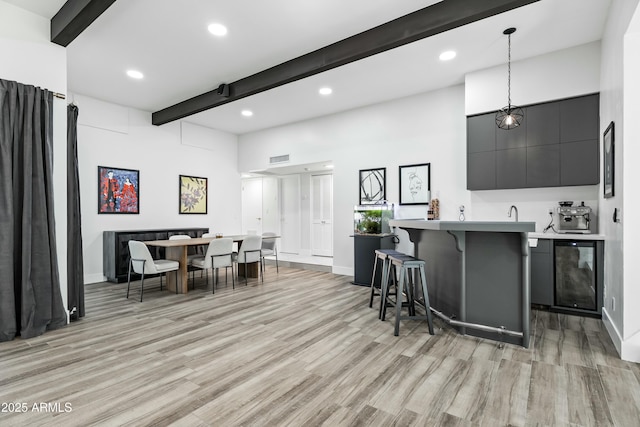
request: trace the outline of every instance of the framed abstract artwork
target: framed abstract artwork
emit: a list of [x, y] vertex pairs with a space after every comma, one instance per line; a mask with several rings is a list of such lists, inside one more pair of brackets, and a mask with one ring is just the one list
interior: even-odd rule
[[614, 193], [615, 151], [614, 126], [613, 120], [606, 129], [603, 135], [603, 148], [604, 156], [603, 154], [604, 162], [603, 172], [604, 176], [603, 178], [604, 184], [604, 198], [609, 198], [614, 197], [615, 191]]
[[399, 205], [424, 205], [429, 203], [430, 199], [430, 163], [418, 164], [399, 166]]
[[386, 168], [379, 168], [375, 169], [359, 170], [359, 185], [360, 203], [361, 205], [370, 204], [382, 204], [386, 202]]
[[98, 214], [139, 214], [139, 196], [140, 192], [139, 181], [139, 170], [134, 170], [102, 166], [98, 166]]
[[207, 214], [207, 199], [208, 185], [207, 178], [181, 175], [179, 177], [179, 214]]

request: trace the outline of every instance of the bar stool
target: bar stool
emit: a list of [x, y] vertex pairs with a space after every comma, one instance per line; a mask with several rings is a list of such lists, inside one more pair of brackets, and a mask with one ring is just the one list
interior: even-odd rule
[[[371, 282], [370, 297], [369, 307], [372, 308], [374, 296], [381, 296], [381, 299], [379, 309], [379, 317], [380, 319], [383, 301], [382, 297], [385, 284], [385, 277], [388, 281], [389, 272], [388, 271], [390, 267], [389, 255], [398, 255], [401, 253], [393, 249], [375, 249], [374, 264]], [[375, 285], [376, 274], [378, 261], [382, 261], [382, 267], [380, 285], [379, 290]], [[376, 289], [381, 293], [375, 293]]]
[[[411, 256], [401, 254], [399, 255], [390, 255], [389, 258], [391, 264], [389, 270], [394, 269], [399, 269], [399, 277], [396, 289], [396, 300], [391, 305], [395, 305], [396, 311], [394, 333], [395, 337], [399, 335], [400, 320], [427, 320], [430, 335], [434, 335], [432, 317], [430, 308], [425, 270], [425, 261]], [[424, 304], [426, 315], [422, 316], [418, 316], [415, 311], [414, 280], [414, 272], [418, 273], [423, 295], [423, 301], [417, 301]], [[381, 319], [384, 320], [385, 316], [388, 297], [388, 289], [383, 291], [383, 303]], [[402, 299], [403, 291], [407, 296], [407, 305], [409, 314], [405, 316], [400, 315], [403, 304]], [[392, 277], [395, 283], [395, 273]]]

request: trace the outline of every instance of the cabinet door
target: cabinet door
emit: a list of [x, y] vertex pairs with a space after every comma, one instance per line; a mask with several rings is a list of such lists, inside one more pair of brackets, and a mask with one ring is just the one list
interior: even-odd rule
[[594, 139], [599, 139], [599, 97], [598, 94], [575, 98], [560, 101], [560, 127], [561, 143], [587, 140]]
[[560, 140], [560, 133], [559, 102], [551, 102], [527, 107], [526, 116], [527, 126], [526, 130], [527, 134], [526, 139], [526, 143], [528, 147], [546, 145], [559, 144]]
[[481, 115], [469, 117], [467, 119], [467, 149], [468, 153], [473, 153], [490, 151], [494, 151], [496, 148], [496, 133], [495, 114], [490, 113]]
[[537, 247], [531, 249], [531, 275], [530, 279], [531, 291], [531, 304], [550, 306], [554, 304], [553, 297], [554, 280], [553, 275], [553, 260], [551, 252], [551, 247], [550, 240], [545, 240], [539, 239]]
[[492, 127], [496, 128], [496, 150], [502, 150], [527, 147], [527, 121], [528, 123], [527, 109], [524, 109], [524, 117], [522, 123], [517, 127], [509, 130], [499, 129], [495, 124], [495, 119]]
[[561, 181], [561, 186], [586, 185], [594, 185], [599, 183], [599, 159], [598, 140], [590, 140], [568, 143], [564, 143], [560, 145], [560, 159]]
[[526, 148], [516, 148], [518, 149], [500, 150], [496, 152], [496, 185], [498, 189], [521, 188], [526, 187]]
[[496, 151], [488, 151], [490, 152], [470, 153], [468, 154], [467, 163], [467, 190], [479, 190], [496, 189]]
[[544, 187], [560, 186], [560, 144], [553, 145], [545, 145], [533, 147], [527, 147], [526, 172], [526, 186], [531, 188]]

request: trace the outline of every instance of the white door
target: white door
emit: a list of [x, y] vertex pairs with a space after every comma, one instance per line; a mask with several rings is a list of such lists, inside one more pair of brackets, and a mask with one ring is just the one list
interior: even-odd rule
[[300, 250], [300, 175], [290, 175], [282, 177], [280, 182], [281, 186], [281, 236], [279, 247], [279, 252], [287, 253], [298, 254]]
[[275, 177], [264, 177], [262, 180], [262, 218], [261, 222], [262, 226], [262, 232], [273, 232], [280, 235], [280, 224], [279, 179]]
[[333, 256], [333, 249], [332, 238], [333, 234], [332, 219], [332, 175], [312, 175], [311, 179], [311, 251], [312, 255], [328, 256]]
[[246, 179], [242, 181], [242, 233], [246, 234], [250, 231], [254, 231], [258, 234], [262, 234], [262, 178], [254, 178], [250, 179]]

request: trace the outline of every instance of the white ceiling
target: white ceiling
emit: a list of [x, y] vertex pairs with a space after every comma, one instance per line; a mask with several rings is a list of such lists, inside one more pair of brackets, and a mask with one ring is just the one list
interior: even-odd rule
[[[437, 2], [433, 0], [272, 0], [266, 1], [244, 0], [225, 1], [179, 0], [118, 0], [68, 47], [68, 90], [72, 92], [135, 108], [153, 112], [294, 58]], [[240, 134], [329, 114], [462, 83], [466, 73], [506, 63], [507, 41], [502, 32], [507, 27], [518, 27], [512, 38], [512, 61], [595, 41], [601, 38], [611, 0], [542, 0], [535, 3], [301, 80], [188, 117], [183, 120], [234, 133]], [[50, 18], [65, 0], [4, 0]], [[207, 25], [214, 22], [224, 23], [230, 31], [227, 36], [218, 39], [207, 32]], [[439, 62], [438, 55], [445, 49], [456, 49], [458, 57], [448, 62]], [[134, 68], [144, 73], [144, 79], [137, 81], [125, 76], [125, 70]], [[321, 86], [331, 86], [335, 92], [323, 98], [317, 91]], [[240, 115], [241, 109], [251, 109], [255, 115], [248, 118]], [[513, 75], [513, 84], [517, 84], [517, 75]]]

